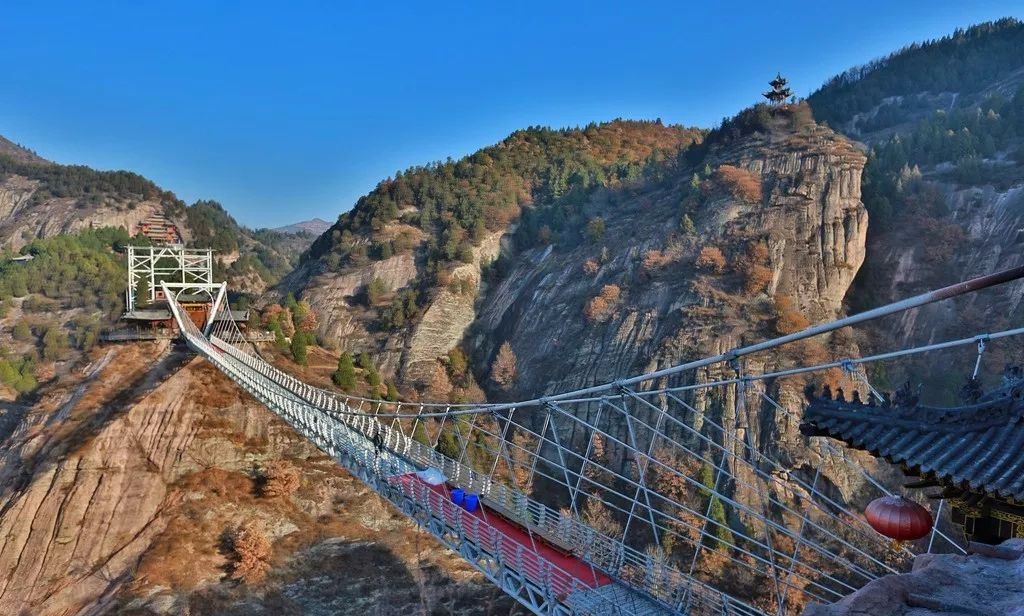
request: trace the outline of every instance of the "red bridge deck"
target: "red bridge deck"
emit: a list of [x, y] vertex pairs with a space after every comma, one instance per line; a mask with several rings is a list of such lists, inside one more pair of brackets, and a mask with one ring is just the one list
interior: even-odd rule
[[610, 583], [610, 578], [575, 556], [562, 552], [544, 541], [540, 535], [531, 533], [520, 525], [495, 512], [482, 503], [476, 511], [469, 512], [451, 501], [449, 488], [446, 484], [432, 485], [424, 481], [414, 473], [392, 477], [391, 481], [401, 485], [409, 496], [427, 506], [451, 527], [459, 529], [476, 544], [493, 553], [500, 553], [502, 560], [513, 567], [521, 569], [521, 573], [531, 580], [542, 584], [548, 581], [558, 597], [563, 598], [574, 590], [597, 587]]

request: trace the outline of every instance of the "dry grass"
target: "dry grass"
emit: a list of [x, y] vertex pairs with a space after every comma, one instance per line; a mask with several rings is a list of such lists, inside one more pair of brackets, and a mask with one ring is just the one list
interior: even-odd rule
[[269, 498], [288, 497], [295, 493], [301, 483], [299, 472], [295, 466], [284, 460], [274, 460], [267, 464], [257, 478], [258, 490], [261, 495]]

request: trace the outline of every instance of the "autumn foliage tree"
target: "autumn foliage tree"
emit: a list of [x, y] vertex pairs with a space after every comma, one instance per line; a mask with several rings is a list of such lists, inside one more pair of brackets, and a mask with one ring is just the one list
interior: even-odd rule
[[721, 273], [725, 270], [726, 260], [723, 253], [718, 247], [712, 246], [707, 246], [702, 248], [697, 258], [696, 263], [697, 268], [703, 271], [713, 273]]
[[810, 326], [810, 322], [795, 306], [791, 297], [780, 295], [775, 296], [775, 307], [777, 316], [776, 321], [776, 329], [781, 334], [788, 334], [805, 329]]
[[747, 295], [754, 295], [763, 291], [773, 279], [773, 272], [768, 266], [770, 254], [764, 242], [757, 241], [748, 244], [744, 255], [737, 260], [736, 270], [742, 274], [744, 282], [744, 290]]
[[502, 389], [508, 391], [514, 383], [517, 376], [517, 359], [508, 341], [506, 341], [501, 346], [491, 366], [491, 380]]

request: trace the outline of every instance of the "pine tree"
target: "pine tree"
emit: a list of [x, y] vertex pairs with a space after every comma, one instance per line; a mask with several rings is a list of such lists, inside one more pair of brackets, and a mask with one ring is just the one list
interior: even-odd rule
[[278, 321], [272, 321], [269, 325], [271, 331], [274, 333], [275, 345], [278, 351], [283, 352], [289, 348], [289, 344]]
[[295, 333], [292, 338], [290, 348], [293, 359], [298, 364], [303, 365], [307, 365], [307, 349], [306, 336], [299, 333]]
[[137, 283], [135, 293], [135, 299], [136, 307], [146, 307], [150, 302], [150, 287], [148, 278], [144, 277], [140, 277]]
[[696, 235], [696, 228], [694, 223], [688, 214], [684, 214], [681, 221], [680, 227], [683, 234], [687, 236], [691, 236]]
[[387, 284], [379, 277], [374, 277], [370, 283], [366, 286], [366, 300], [368, 306], [374, 306], [380, 303], [381, 301], [388, 292]]
[[333, 373], [332, 378], [333, 382], [340, 388], [347, 392], [351, 392], [355, 388], [356, 382], [355, 371], [352, 357], [350, 353], [344, 351], [339, 358], [337, 370]]

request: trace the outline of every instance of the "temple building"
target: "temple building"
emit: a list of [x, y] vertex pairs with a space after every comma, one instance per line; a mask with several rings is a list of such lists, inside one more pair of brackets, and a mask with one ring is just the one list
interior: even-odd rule
[[964, 406], [944, 408], [921, 405], [917, 396], [911, 393], [909, 384], [879, 404], [873, 399], [865, 405], [856, 391], [851, 402], [846, 400], [841, 389], [834, 399], [827, 387], [820, 398], [808, 391], [809, 404], [800, 428], [805, 435], [830, 437], [899, 465], [906, 475], [916, 479], [907, 488], [938, 488], [928, 498], [945, 499], [952, 508], [952, 520], [962, 526], [968, 540], [986, 543], [998, 543], [1009, 538], [1024, 537], [1024, 382], [1020, 368], [1007, 369], [1001, 388], [983, 395], [975, 379], [971, 379], [961, 392]]
[[778, 105], [782, 104], [793, 95], [792, 91], [788, 86], [788, 80], [782, 76], [779, 72], [774, 80], [768, 82], [772, 89], [762, 94], [772, 105]]
[[166, 218], [158, 214], [154, 214], [149, 216], [140, 223], [136, 232], [143, 235], [156, 244], [182, 244], [182, 237], [176, 225]]

